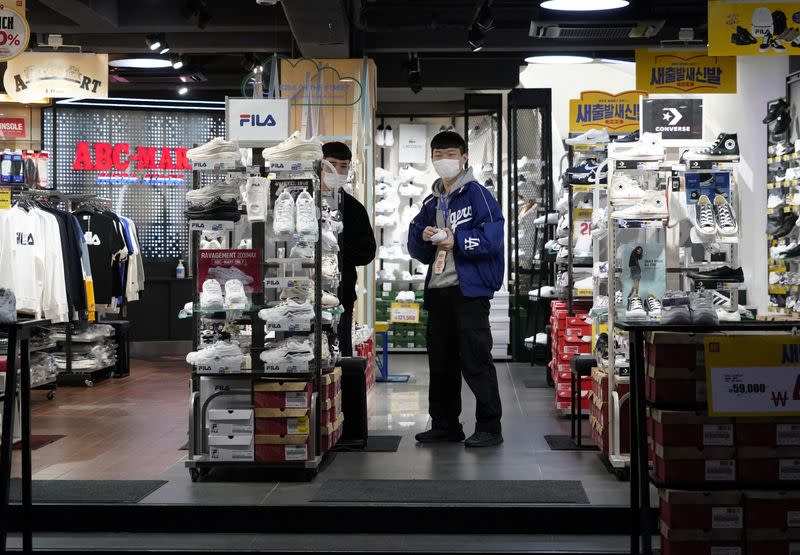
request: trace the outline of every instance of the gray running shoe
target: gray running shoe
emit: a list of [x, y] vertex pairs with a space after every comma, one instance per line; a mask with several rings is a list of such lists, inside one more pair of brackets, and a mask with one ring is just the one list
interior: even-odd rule
[[694, 292], [689, 295], [690, 307], [692, 318], [692, 323], [696, 325], [703, 325], [710, 326], [719, 324], [719, 318], [715, 308], [710, 294], [703, 292]]
[[666, 291], [661, 302], [661, 323], [669, 325], [686, 325], [691, 323], [691, 316], [689, 308], [689, 296], [684, 291]]
[[14, 292], [10, 289], [0, 288], [0, 323], [12, 323], [17, 321], [16, 314], [16, 300]]

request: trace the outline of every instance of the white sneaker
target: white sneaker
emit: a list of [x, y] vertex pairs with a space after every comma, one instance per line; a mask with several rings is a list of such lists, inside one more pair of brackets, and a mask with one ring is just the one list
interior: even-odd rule
[[609, 198], [612, 202], [621, 201], [636, 201], [646, 197], [646, 191], [642, 189], [637, 181], [625, 175], [615, 175], [609, 188], [608, 193]]
[[593, 277], [589, 276], [582, 279], [574, 282], [573, 287], [575, 290], [584, 289], [593, 289]]
[[624, 209], [614, 211], [612, 217], [620, 219], [645, 219], [668, 218], [668, 213], [664, 191], [648, 191], [645, 197], [641, 199], [638, 203]]
[[565, 143], [569, 145], [588, 144], [597, 144], [610, 142], [610, 138], [607, 129], [603, 128], [604, 129], [591, 129], [582, 134], [581, 134], [576, 137], [565, 140]]
[[224, 201], [239, 200], [240, 196], [240, 190], [238, 182], [228, 182], [217, 180], [201, 188], [187, 191], [186, 196], [187, 202], [192, 205], [209, 203], [218, 197]]
[[379, 183], [391, 181], [393, 174], [389, 171], [381, 167], [375, 167], [375, 181]]
[[314, 248], [311, 244], [301, 241], [292, 247], [290, 251], [290, 258], [299, 258], [310, 259], [314, 258]]
[[239, 244], [238, 248], [241, 249], [252, 249], [252, 239], [242, 239]]
[[662, 136], [661, 133], [651, 133], [645, 132], [641, 137], [639, 141], [632, 143], [613, 143], [613, 155], [615, 158], [636, 160], [643, 159], [647, 160], [664, 158], [664, 148], [661, 143]]
[[280, 300], [285, 301], [291, 299], [299, 303], [306, 302], [312, 303], [314, 300], [314, 292], [313, 287], [307, 287], [302, 286], [298, 287], [287, 287], [282, 289], [280, 296]]
[[555, 224], [559, 223], [559, 212], [551, 212], [547, 214], [538, 217], [532, 222], [536, 225]]
[[248, 219], [251, 222], [264, 222], [265, 220], [268, 195], [269, 180], [259, 177], [248, 177], [245, 188], [246, 193], [245, 197]]
[[274, 307], [263, 309], [259, 311], [258, 316], [263, 320], [269, 322], [278, 322], [287, 321], [296, 323], [307, 322], [311, 320], [315, 314], [311, 303], [307, 301], [299, 302], [293, 299], [289, 299], [284, 302]]
[[695, 229], [700, 236], [706, 238], [712, 238], [716, 236], [717, 230], [714, 208], [712, 203], [706, 195], [701, 195], [695, 206]]
[[204, 144], [189, 150], [185, 154], [190, 161], [229, 160], [238, 161], [242, 160], [237, 141], [227, 141], [220, 137], [217, 137]]
[[203, 284], [201, 293], [200, 294], [200, 305], [202, 309], [216, 309], [223, 310], [224, 304], [220, 283], [215, 279], [207, 279]]
[[598, 262], [594, 264], [593, 271], [593, 276], [598, 278], [603, 279], [608, 277], [608, 262]]
[[232, 309], [240, 309], [245, 310], [249, 308], [249, 304], [242, 282], [236, 279], [231, 279], [225, 282], [225, 303], [227, 308]]
[[719, 321], [734, 322], [741, 321], [741, 315], [738, 310], [736, 311], [729, 311], [723, 308], [717, 308], [716, 310]]
[[629, 318], [644, 318], [648, 315], [644, 307], [642, 300], [639, 295], [631, 295], [628, 300], [628, 306], [626, 312], [626, 316]]
[[338, 257], [334, 254], [324, 254], [322, 258], [322, 274], [325, 279], [332, 280], [338, 277], [339, 272], [338, 263]]
[[335, 308], [341, 304], [338, 298], [333, 294], [326, 291], [322, 291], [321, 303], [322, 307], [327, 308]]
[[323, 227], [322, 234], [322, 241], [324, 250], [328, 252], [338, 252], [339, 250], [338, 240], [337, 237], [330, 229]]
[[770, 272], [768, 277], [769, 283], [770, 285], [774, 285], [780, 283], [782, 277], [780, 273], [776, 272]]
[[381, 182], [375, 188], [375, 192], [376, 196], [384, 197], [393, 191], [394, 187], [390, 184]]
[[379, 147], [385, 147], [385, 134], [384, 129], [381, 124], [376, 130], [375, 135], [375, 145]]
[[409, 183], [400, 186], [398, 191], [400, 196], [413, 197], [420, 196], [423, 192], [423, 188]]
[[376, 203], [375, 208], [376, 214], [384, 214], [386, 215], [395, 213], [399, 205], [394, 201], [384, 197], [384, 199]]
[[420, 205], [416, 203], [412, 204], [412, 205], [404, 207], [401, 217], [401, 223], [407, 226], [419, 213], [421, 209]]
[[384, 281], [394, 281], [395, 279], [393, 272], [391, 272], [386, 269], [380, 269], [377, 273], [377, 278]]
[[284, 161], [302, 161], [317, 160], [322, 158], [322, 152], [320, 140], [313, 138], [306, 140], [300, 138], [300, 132], [297, 131], [281, 143], [273, 147], [266, 148], [262, 151], [262, 155], [265, 161], [271, 162]]
[[219, 285], [224, 285], [228, 280], [235, 279], [240, 281], [244, 286], [249, 285], [253, 282], [253, 278], [236, 267], [223, 267], [213, 266], [208, 271], [208, 277], [213, 278], [221, 284]]
[[767, 208], [772, 209], [777, 208], [781, 206], [785, 203], [785, 199], [782, 195], [778, 194], [771, 194], [768, 198]]
[[296, 213], [295, 220], [295, 228], [297, 233], [306, 236], [311, 236], [316, 238], [318, 229], [318, 221], [316, 217], [316, 209], [313, 196], [307, 191], [302, 191], [297, 197], [294, 204]]
[[377, 215], [375, 218], [375, 225], [378, 227], [393, 227], [395, 224], [395, 218], [391, 216], [385, 215]]
[[273, 345], [268, 349], [260, 353], [259, 358], [266, 363], [292, 362], [303, 361], [310, 361], [314, 359], [314, 350], [309, 340], [302, 341], [298, 341], [293, 338], [288, 341]]
[[295, 230], [295, 203], [293, 197], [288, 191], [283, 191], [275, 201], [273, 221], [273, 231], [275, 235], [293, 234]]
[[410, 181], [419, 176], [425, 173], [425, 172], [417, 169], [412, 166], [407, 165], [399, 170], [398, 174], [401, 180], [406, 181]]
[[558, 200], [555, 207], [558, 212], [564, 212], [568, 210], [569, 202], [569, 192], [565, 191]]
[[551, 286], [544, 286], [540, 289], [536, 289], [529, 291], [529, 298], [535, 299], [538, 298], [553, 298], [556, 296], [556, 292], [555, 287]]
[[723, 195], [716, 194], [714, 201], [714, 210], [716, 218], [717, 230], [721, 235], [726, 236], [736, 235], [738, 232], [738, 227], [734, 213], [731, 206]]
[[392, 147], [394, 144], [394, 135], [391, 126], [386, 126], [384, 133], [384, 145], [382, 146], [388, 147]]
[[592, 249], [592, 235], [581, 235], [577, 240], [574, 245], [573, 254], [576, 257], [592, 257], [593, 254]]
[[244, 358], [238, 343], [231, 341], [218, 341], [212, 345], [195, 352], [191, 352], [187, 354], [186, 361], [190, 364], [197, 366], [208, 367], [214, 372], [231, 371], [240, 371]]
[[200, 244], [199, 248], [203, 250], [215, 250], [222, 249], [221, 241], [217, 238], [212, 238], [204, 237], [200, 240]]
[[414, 302], [416, 299], [415, 295], [413, 291], [400, 291], [396, 296], [395, 300], [399, 302]]

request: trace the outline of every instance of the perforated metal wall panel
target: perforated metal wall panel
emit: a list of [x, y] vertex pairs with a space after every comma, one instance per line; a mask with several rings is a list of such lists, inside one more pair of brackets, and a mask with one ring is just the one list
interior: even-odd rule
[[[197, 112], [134, 110], [117, 110], [90, 108], [57, 107], [43, 110], [43, 147], [50, 152], [50, 176], [57, 189], [68, 194], [92, 194], [112, 200], [112, 210], [133, 220], [137, 226], [144, 256], [148, 258], [185, 258], [188, 250], [188, 236], [184, 211], [186, 207], [185, 194], [192, 186], [192, 175], [191, 171], [137, 169], [133, 162], [125, 172], [73, 170], [79, 142], [121, 144], [129, 145], [131, 155], [135, 155], [138, 147], [156, 147], [156, 160], [160, 159], [161, 148], [191, 148], [196, 144], [202, 144], [217, 136], [224, 136], [224, 112]], [[109, 173], [113, 183], [98, 183], [98, 178]], [[146, 178], [154, 174], [173, 177], [170, 181]], [[94, 150], [90, 148], [92, 160], [96, 161]], [[174, 162], [176, 153], [170, 150]]]

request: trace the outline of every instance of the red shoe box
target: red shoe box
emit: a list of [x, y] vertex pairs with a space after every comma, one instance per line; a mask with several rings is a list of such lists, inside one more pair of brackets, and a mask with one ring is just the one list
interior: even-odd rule
[[313, 455], [311, 447], [310, 434], [298, 434], [294, 435], [255, 435], [255, 462], [296, 462], [308, 460]]
[[742, 447], [788, 447], [793, 446], [800, 447], [800, 418], [782, 417], [767, 418], [737, 418], [735, 426], [736, 434], [736, 445]]
[[310, 408], [313, 389], [313, 383], [309, 381], [290, 381], [264, 380], [254, 385], [254, 402], [255, 408]]
[[341, 382], [342, 372], [341, 368], [337, 367], [333, 371], [323, 375], [321, 381], [321, 388], [320, 395], [323, 400], [335, 398], [337, 394], [341, 391]]
[[342, 412], [342, 397], [341, 392], [333, 399], [326, 400], [322, 403], [320, 419], [320, 423], [322, 426], [326, 426], [332, 423], [335, 423]]
[[728, 447], [712, 447], [701, 449], [690, 447], [666, 447], [656, 443], [654, 447], [654, 471], [658, 479], [667, 485], [674, 484], [683, 484], [698, 485], [710, 482], [732, 482], [737, 480], [737, 472], [736, 449]]
[[716, 446], [735, 447], [734, 419], [730, 418], [718, 418], [701, 415], [691, 412], [665, 411], [653, 408], [648, 423], [648, 430], [655, 442], [666, 447], [695, 447], [699, 448]]
[[744, 505], [742, 494], [736, 491], [716, 492], [696, 492], [665, 489], [660, 489], [659, 493], [660, 501], [660, 519], [671, 530], [701, 530], [705, 531], [720, 530], [738, 530], [740, 535], [744, 528]]
[[746, 553], [749, 555], [797, 555], [800, 551], [800, 542], [798, 538], [790, 539], [774, 539], [780, 533], [776, 531], [765, 531], [773, 538], [755, 539], [748, 538], [746, 545]]
[[608, 446], [608, 436], [607, 429], [603, 427], [601, 423], [597, 421], [594, 415], [590, 415], [589, 419], [590, 427], [590, 435], [592, 440], [602, 453], [607, 454], [609, 453]]
[[324, 453], [328, 451], [337, 444], [341, 436], [343, 429], [344, 415], [340, 415], [336, 420], [322, 427], [321, 432], [321, 452]]
[[759, 448], [739, 448], [737, 454], [737, 462], [740, 480], [745, 483], [753, 483], [771, 485], [785, 484], [788, 486], [800, 484], [800, 448], [796, 447], [766, 448], [761, 447]]
[[800, 531], [800, 491], [748, 491], [744, 493], [745, 527], [749, 530], [787, 530]]
[[[556, 398], [556, 409], [560, 411], [564, 411], [569, 412], [571, 409], [571, 404], [569, 399], [565, 400]], [[581, 409], [583, 413], [589, 413], [590, 409], [591, 401], [587, 398], [583, 398], [581, 401]]]
[[590, 319], [588, 313], [577, 313], [577, 309], [575, 317], [568, 317], [567, 322], [567, 327], [581, 327], [588, 328], [591, 333], [591, 324]]
[[255, 435], [261, 435], [280, 436], [309, 434], [309, 409], [255, 409]]
[[[654, 334], [656, 342], [646, 342], [645, 353], [646, 364], [657, 367], [672, 368], [696, 368], [704, 366], [704, 345], [702, 340], [698, 343], [694, 340], [694, 336], [683, 334], [660, 334]], [[685, 338], [692, 341], [687, 343], [677, 341]], [[673, 335], [673, 337], [658, 337], [662, 335]]]
[[576, 344], [565, 345], [559, 350], [558, 354], [561, 361], [570, 361], [574, 356], [584, 354], [591, 354], [592, 350], [592, 347], [590, 343], [574, 343]]
[[704, 369], [676, 368], [658, 368], [648, 365], [646, 380], [646, 397], [650, 402], [684, 404], [688, 406], [706, 402], [706, 386]]
[[662, 555], [745, 555], [744, 547], [745, 543], [741, 529], [713, 529], [709, 530], [693, 529], [672, 529], [662, 520], [659, 524], [661, 533]]

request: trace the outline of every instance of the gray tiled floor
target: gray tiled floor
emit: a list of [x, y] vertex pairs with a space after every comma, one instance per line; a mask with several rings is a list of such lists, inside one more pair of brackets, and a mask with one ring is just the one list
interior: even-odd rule
[[[503, 425], [505, 443], [497, 448], [470, 451], [459, 445], [419, 446], [413, 436], [427, 427], [427, 361], [423, 355], [393, 355], [390, 362], [391, 373], [410, 374], [412, 378], [408, 384], [377, 384], [370, 396], [369, 420], [371, 433], [403, 435], [397, 453], [338, 453], [328, 467], [311, 483], [259, 481], [257, 477], [235, 480], [213, 473], [209, 479], [192, 484], [182, 462], [174, 466], [158, 477], [169, 482], [145, 499], [143, 503], [212, 504], [235, 505], [241, 504], [272, 505], [309, 503], [325, 479], [395, 479], [538, 480], [542, 479], [581, 480], [592, 505], [627, 505], [629, 500], [628, 483], [620, 482], [605, 469], [596, 452], [551, 451], [544, 439], [545, 434], [569, 434], [569, 420], [557, 416], [554, 409], [554, 393], [552, 388], [526, 389], [522, 381], [534, 371], [528, 364], [497, 363], [498, 377], [504, 410]], [[462, 396], [464, 404], [462, 416], [466, 432], [470, 433], [474, 425], [474, 398], [465, 385]]]

